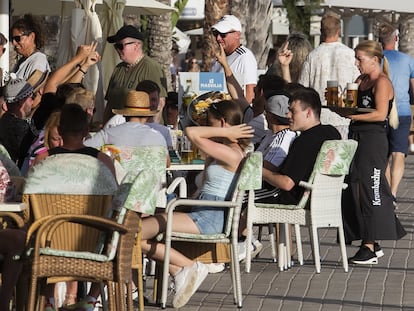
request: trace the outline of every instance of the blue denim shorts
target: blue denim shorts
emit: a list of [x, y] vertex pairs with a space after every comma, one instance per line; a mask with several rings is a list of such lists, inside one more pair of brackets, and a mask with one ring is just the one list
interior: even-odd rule
[[[222, 233], [224, 229], [225, 208], [204, 206], [197, 206], [192, 208], [188, 215], [194, 222], [198, 228], [201, 234], [213, 234]], [[205, 193], [201, 193], [198, 199], [201, 200], [206, 200], [223, 201], [224, 199], [220, 197]]]
[[388, 136], [389, 144], [389, 155], [393, 152], [399, 152], [404, 153], [406, 156], [408, 152], [408, 138], [410, 130], [411, 120], [411, 116], [399, 116], [399, 125], [397, 129], [389, 128]]

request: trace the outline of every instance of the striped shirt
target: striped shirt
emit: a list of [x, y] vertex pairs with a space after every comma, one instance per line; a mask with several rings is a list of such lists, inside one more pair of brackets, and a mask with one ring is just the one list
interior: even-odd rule
[[[234, 76], [237, 80], [242, 88], [245, 89], [245, 85], [252, 84], [256, 85], [258, 76], [257, 71], [257, 62], [255, 57], [251, 50], [241, 44], [233, 53], [227, 56], [227, 61], [232, 71]], [[223, 69], [220, 63], [216, 60], [213, 64], [211, 72], [223, 72]]]

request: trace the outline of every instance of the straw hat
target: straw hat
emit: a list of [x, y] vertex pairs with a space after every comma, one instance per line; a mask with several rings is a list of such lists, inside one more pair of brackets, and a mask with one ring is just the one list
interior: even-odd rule
[[125, 105], [123, 109], [112, 109], [113, 114], [118, 114], [126, 116], [137, 116], [146, 117], [153, 116], [158, 113], [159, 110], [150, 110], [150, 104], [149, 97], [147, 93], [140, 91], [132, 90], [128, 92]]

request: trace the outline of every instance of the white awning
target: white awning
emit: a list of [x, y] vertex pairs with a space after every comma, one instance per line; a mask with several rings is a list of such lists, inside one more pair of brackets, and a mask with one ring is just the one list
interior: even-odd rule
[[[27, 13], [31, 13], [35, 15], [61, 15], [61, 2], [74, 3], [74, 0], [38, 0], [34, 1], [20, 0], [12, 0], [11, 4], [13, 11], [13, 15], [21, 15]], [[127, 0], [124, 12], [124, 14], [151, 15], [158, 15], [173, 11], [175, 8], [169, 6], [154, 0]], [[97, 0], [97, 4], [96, 9], [98, 13], [102, 4], [102, 0]], [[9, 1], [7, 0], [0, 0], [1, 1]]]
[[402, 13], [414, 13], [414, 1], [410, 0], [326, 0], [322, 2], [322, 6], [334, 7], [339, 8], [345, 8], [360, 9], [386, 11]]

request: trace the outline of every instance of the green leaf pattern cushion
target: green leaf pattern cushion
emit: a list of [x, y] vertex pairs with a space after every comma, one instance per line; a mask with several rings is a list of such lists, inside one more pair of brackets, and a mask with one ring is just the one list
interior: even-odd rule
[[110, 170], [99, 160], [91, 156], [79, 154], [59, 154], [50, 156], [30, 169], [28, 174], [23, 192], [27, 194], [33, 193], [38, 194], [68, 194], [91, 195], [111, 195], [115, 193], [118, 187], [116, 180]]
[[[16, 164], [12, 161], [8, 155], [6, 155], [0, 151], [0, 160], [3, 164], [7, 171], [10, 176], [21, 176], [21, 173], [19, 169]], [[1, 151], [1, 147], [0, 149]]]
[[144, 169], [152, 171], [157, 173], [161, 178], [164, 183], [166, 179], [166, 165], [168, 150], [163, 146], [145, 146], [139, 147], [119, 146], [115, 147], [120, 150], [119, 156], [121, 165], [126, 172], [134, 172], [135, 174]]
[[1, 154], [10, 159], [11, 159], [11, 158], [6, 148], [1, 144], [0, 145], [0, 154]]
[[353, 140], [329, 140], [324, 142], [318, 155], [315, 164], [314, 169], [314, 173], [319, 172], [323, 174], [336, 175], [346, 175], [349, 171], [350, 164], [353, 158], [353, 156], [357, 147], [357, 142]]
[[260, 189], [262, 185], [262, 152], [253, 152], [247, 157], [241, 172], [239, 179], [239, 189], [244, 190], [249, 190]]
[[113, 209], [119, 210], [123, 207], [140, 213], [151, 214], [151, 215], [155, 213], [157, 198], [161, 185], [160, 178], [150, 170], [142, 170], [136, 175], [130, 172], [128, 172], [121, 184], [113, 200]]

